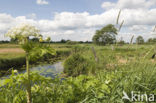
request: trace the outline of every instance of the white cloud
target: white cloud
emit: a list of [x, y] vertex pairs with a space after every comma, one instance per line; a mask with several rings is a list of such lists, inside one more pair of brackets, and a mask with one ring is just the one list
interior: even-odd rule
[[[143, 35], [145, 39], [151, 37], [151, 33], [153, 25], [156, 25], [156, 19], [155, 21], [156, 13], [156, 8], [152, 7], [155, 5], [156, 0], [134, 0], [120, 0], [116, 3], [107, 2], [103, 3], [103, 7], [108, 10], [100, 14], [96, 14], [92, 15], [90, 13], [86, 12], [80, 12], [82, 13], [76, 12], [77, 13], [71, 12], [67, 12], [55, 13], [54, 17], [55, 18], [51, 20], [45, 19], [39, 20], [33, 19], [37, 17], [35, 16], [37, 15], [33, 14], [29, 16], [24, 16], [12, 17], [11, 15], [3, 13], [0, 13], [0, 37], [11, 27], [17, 25], [21, 23], [29, 23], [39, 28], [44, 36], [51, 36], [54, 41], [63, 39], [80, 40], [86, 41], [87, 40], [92, 40], [92, 37], [97, 29], [99, 29], [104, 26], [108, 24], [114, 24], [116, 23], [116, 19], [119, 11], [119, 7], [123, 8], [121, 14], [119, 23], [122, 19], [123, 20], [125, 21], [124, 25], [119, 34], [119, 37], [123, 37], [124, 40], [129, 41], [130, 37], [135, 34], [135, 37], [139, 35]], [[145, 6], [142, 5], [145, 4]]]
[[73, 30], [68, 30], [63, 33], [66, 35], [71, 35], [75, 33], [75, 31]]
[[101, 7], [105, 9], [109, 9], [114, 8], [116, 4], [111, 2], [103, 2], [101, 6]]
[[[111, 9], [101, 14], [95, 15], [90, 15], [90, 14], [86, 12], [80, 13], [64, 12], [60, 13], [56, 13], [53, 20], [49, 20], [45, 19], [46, 20], [40, 20], [28, 19], [28, 18], [24, 16], [20, 16], [16, 17], [15, 18], [10, 15], [6, 14], [0, 14], [0, 33], [4, 34], [9, 28], [18, 24], [23, 23], [29, 23], [38, 27], [45, 36], [51, 36], [53, 40], [59, 40], [63, 38], [65, 39], [78, 40], [91, 40], [95, 32], [95, 30], [99, 29], [104, 26], [110, 23], [113, 24], [115, 24], [116, 18], [117, 15], [119, 10], [117, 9]], [[156, 17], [156, 13], [155, 11], [156, 9], [146, 10], [139, 10], [135, 11], [135, 10], [126, 9], [122, 11], [121, 15], [121, 19], [124, 19], [125, 21], [124, 27], [121, 29], [123, 30], [128, 27], [128, 30], [122, 31], [122, 33], [133, 33], [137, 31], [139, 31], [140, 34], [140, 29], [146, 31], [146, 33], [149, 29], [145, 26], [150, 26], [156, 24], [155, 17]]]
[[38, 0], [35, 2], [39, 5], [45, 5], [49, 4], [49, 2], [45, 0]]
[[118, 9], [147, 9], [155, 5], [156, 5], [156, 0], [119, 0], [115, 3], [109, 2], [103, 2], [101, 6], [102, 8], [107, 9], [115, 8]]
[[139, 31], [140, 32], [141, 31], [142, 32], [148, 29], [146, 25], [132, 25], [134, 26], [130, 27], [130, 30], [137, 32]]

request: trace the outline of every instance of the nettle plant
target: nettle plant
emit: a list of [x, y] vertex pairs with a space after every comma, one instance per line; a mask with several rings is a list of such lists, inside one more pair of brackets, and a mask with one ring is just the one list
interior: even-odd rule
[[[13, 39], [17, 39], [19, 44], [20, 44], [23, 50], [25, 51], [26, 55], [26, 62], [27, 78], [26, 88], [27, 90], [27, 103], [31, 103], [31, 80], [30, 75], [29, 62], [30, 60], [34, 60], [39, 59], [39, 58], [45, 56], [43, 55], [48, 54], [54, 55], [56, 54], [55, 50], [48, 45], [42, 43], [40, 43], [44, 41], [41, 34], [40, 35], [40, 30], [36, 28], [36, 27], [29, 24], [23, 24], [19, 25], [10, 29], [5, 35]], [[38, 38], [40, 42], [34, 42], [29, 39], [32, 38]], [[50, 37], [48, 37], [47, 40], [48, 43], [50, 41]]]

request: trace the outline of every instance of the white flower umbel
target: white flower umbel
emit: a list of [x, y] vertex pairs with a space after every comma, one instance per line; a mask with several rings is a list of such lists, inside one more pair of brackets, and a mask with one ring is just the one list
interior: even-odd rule
[[19, 25], [10, 29], [5, 35], [11, 38], [19, 38], [17, 39], [22, 38], [27, 38], [31, 36], [38, 37], [40, 36], [39, 32], [40, 32], [36, 27], [29, 24], [23, 24]]

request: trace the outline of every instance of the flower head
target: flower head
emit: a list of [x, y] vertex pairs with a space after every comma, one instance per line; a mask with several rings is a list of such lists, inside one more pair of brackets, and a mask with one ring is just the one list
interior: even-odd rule
[[18, 71], [16, 70], [13, 71], [14, 73], [18, 73]]
[[30, 36], [38, 37], [39, 36], [39, 32], [40, 32], [36, 27], [29, 24], [22, 24], [20, 25], [19, 25], [15, 27], [14, 27], [9, 30], [8, 31], [5, 35], [11, 38], [20, 38], [18, 37], [22, 38], [20, 37], [27, 38]]

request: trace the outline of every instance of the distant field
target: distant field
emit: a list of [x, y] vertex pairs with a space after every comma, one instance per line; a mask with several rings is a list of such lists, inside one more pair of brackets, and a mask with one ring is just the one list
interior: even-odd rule
[[13, 44], [0, 44], [0, 59], [7, 59], [5, 58], [9, 59], [19, 57], [21, 57], [25, 55], [23, 50], [21, 49], [19, 45]]
[[[0, 59], [9, 59], [18, 57], [22, 57], [25, 56], [25, 52], [21, 49], [20, 45], [14, 44], [0, 44]], [[64, 50], [62, 51], [67, 50], [70, 48], [71, 48], [71, 46], [64, 44], [51, 44], [51, 46], [57, 50]]]
[[[6, 58], [8, 59], [25, 56], [25, 54], [23, 50], [21, 49], [20, 45], [14, 44], [0, 44], [0, 58], [4, 58], [2, 59]], [[118, 49], [119, 47], [121, 51], [119, 52], [122, 52], [122, 50], [125, 51], [125, 49], [129, 48], [137, 51], [134, 52], [139, 52], [139, 55], [143, 54], [141, 55], [143, 55], [152, 48], [153, 48], [153, 45], [124, 45], [122, 46], [118, 46]], [[52, 47], [57, 50], [62, 51], [68, 50], [72, 48], [72, 47], [76, 45], [72, 45], [57, 43], [59, 44], [50, 44], [51, 46]], [[95, 46], [97, 50], [98, 49], [102, 50], [105, 49], [111, 49], [111, 46]], [[95, 45], [91, 44], [79, 44], [77, 45], [82, 46], [87, 47], [85, 46], [91, 47]]]
[[[14, 44], [0, 44], [0, 60], [1, 58], [4, 59], [9, 59], [18, 57], [22, 57], [25, 56], [24, 52], [21, 48], [20, 45]], [[50, 44], [52, 48], [53, 48], [57, 51], [67, 51], [71, 49], [71, 48], [75, 46], [76, 45], [71, 45], [67, 44], [63, 43], [65, 44], [61, 43], [53, 43], [55, 44]], [[80, 46], [92, 46], [92, 44], [77, 44]]]

